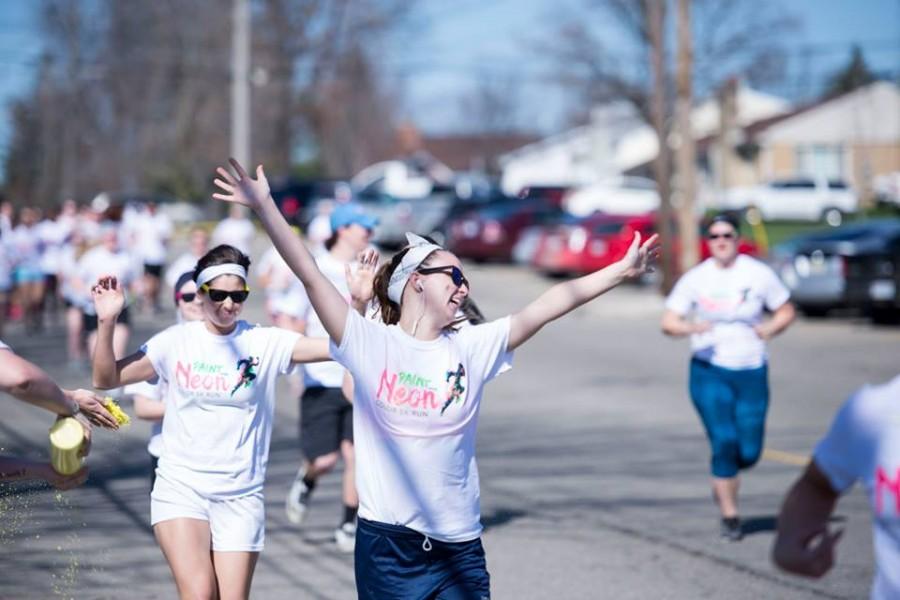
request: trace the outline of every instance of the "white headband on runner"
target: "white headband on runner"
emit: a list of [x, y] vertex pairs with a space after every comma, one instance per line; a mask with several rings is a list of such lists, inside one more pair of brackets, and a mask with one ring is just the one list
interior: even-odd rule
[[388, 298], [399, 305], [401, 301], [403, 291], [411, 275], [432, 252], [444, 249], [440, 246], [435, 244], [415, 234], [407, 232], [406, 237], [410, 248], [401, 260], [401, 264], [397, 267], [391, 276], [388, 289]]
[[211, 281], [217, 277], [223, 275], [234, 275], [242, 278], [246, 284], [247, 278], [247, 270], [242, 266], [235, 263], [226, 263], [208, 267], [202, 270], [198, 276], [196, 282], [197, 286], [199, 287]]

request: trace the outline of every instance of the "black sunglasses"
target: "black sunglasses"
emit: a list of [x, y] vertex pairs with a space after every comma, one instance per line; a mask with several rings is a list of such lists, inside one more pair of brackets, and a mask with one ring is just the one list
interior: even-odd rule
[[416, 270], [422, 274], [442, 273], [449, 276], [455, 286], [459, 287], [463, 285], [470, 289], [470, 286], [469, 282], [458, 267], [454, 266], [442, 266], [438, 267], [422, 268]]
[[212, 301], [217, 302], [224, 302], [226, 298], [231, 298], [234, 303], [243, 303], [249, 295], [249, 290], [230, 291], [220, 290], [208, 287], [207, 283], [200, 287], [207, 293], [207, 294]]
[[730, 233], [712, 234], [712, 233], [707, 235], [708, 239], [712, 240], [723, 239], [734, 239], [736, 234]]
[[186, 293], [181, 293], [177, 294], [177, 300], [182, 301], [189, 303], [193, 302], [195, 299], [197, 294], [194, 292], [190, 292]]

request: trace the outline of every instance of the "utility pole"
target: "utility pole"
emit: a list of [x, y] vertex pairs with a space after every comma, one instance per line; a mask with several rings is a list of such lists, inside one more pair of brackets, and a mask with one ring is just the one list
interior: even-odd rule
[[651, 51], [651, 65], [653, 76], [653, 89], [651, 99], [651, 116], [652, 124], [657, 136], [659, 149], [653, 167], [660, 200], [660, 208], [657, 214], [657, 230], [660, 235], [661, 250], [660, 263], [662, 273], [661, 284], [661, 292], [667, 295], [674, 285], [677, 275], [676, 270], [677, 258], [674, 254], [674, 245], [672, 225], [671, 188], [671, 154], [668, 143], [667, 102], [667, 79], [665, 40], [665, 0], [650, 0], [647, 9], [647, 29], [649, 34]]
[[251, 172], [253, 167], [249, 164], [250, 154], [250, 84], [249, 77], [250, 55], [250, 11], [249, 0], [233, 0], [232, 27], [232, 76], [231, 99], [231, 155], [240, 162]]
[[697, 187], [696, 182], [695, 145], [691, 123], [692, 102], [692, 65], [693, 57], [690, 6], [692, 0], [678, 0], [677, 31], [678, 46], [676, 84], [676, 118], [679, 143], [677, 150], [677, 210], [680, 245], [680, 257], [679, 272], [684, 272], [697, 264], [699, 257], [698, 249], [699, 237], [695, 212]]

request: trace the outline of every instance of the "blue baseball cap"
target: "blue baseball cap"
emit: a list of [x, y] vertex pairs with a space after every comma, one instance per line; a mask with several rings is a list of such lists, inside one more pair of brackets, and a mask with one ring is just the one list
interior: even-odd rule
[[365, 213], [360, 205], [352, 203], [336, 204], [330, 216], [330, 224], [333, 232], [341, 228], [354, 224], [358, 224], [366, 229], [371, 230], [378, 224], [378, 219], [371, 215]]

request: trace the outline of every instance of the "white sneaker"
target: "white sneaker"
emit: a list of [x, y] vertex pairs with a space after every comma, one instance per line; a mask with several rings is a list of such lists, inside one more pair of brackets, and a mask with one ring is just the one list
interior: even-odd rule
[[307, 471], [301, 466], [290, 488], [285, 500], [285, 510], [288, 520], [295, 525], [300, 525], [304, 519], [308, 506], [310, 494], [310, 490], [303, 480]]
[[336, 529], [334, 535], [336, 544], [340, 552], [345, 553], [354, 553], [355, 545], [356, 530], [357, 528], [355, 523], [346, 522]]

